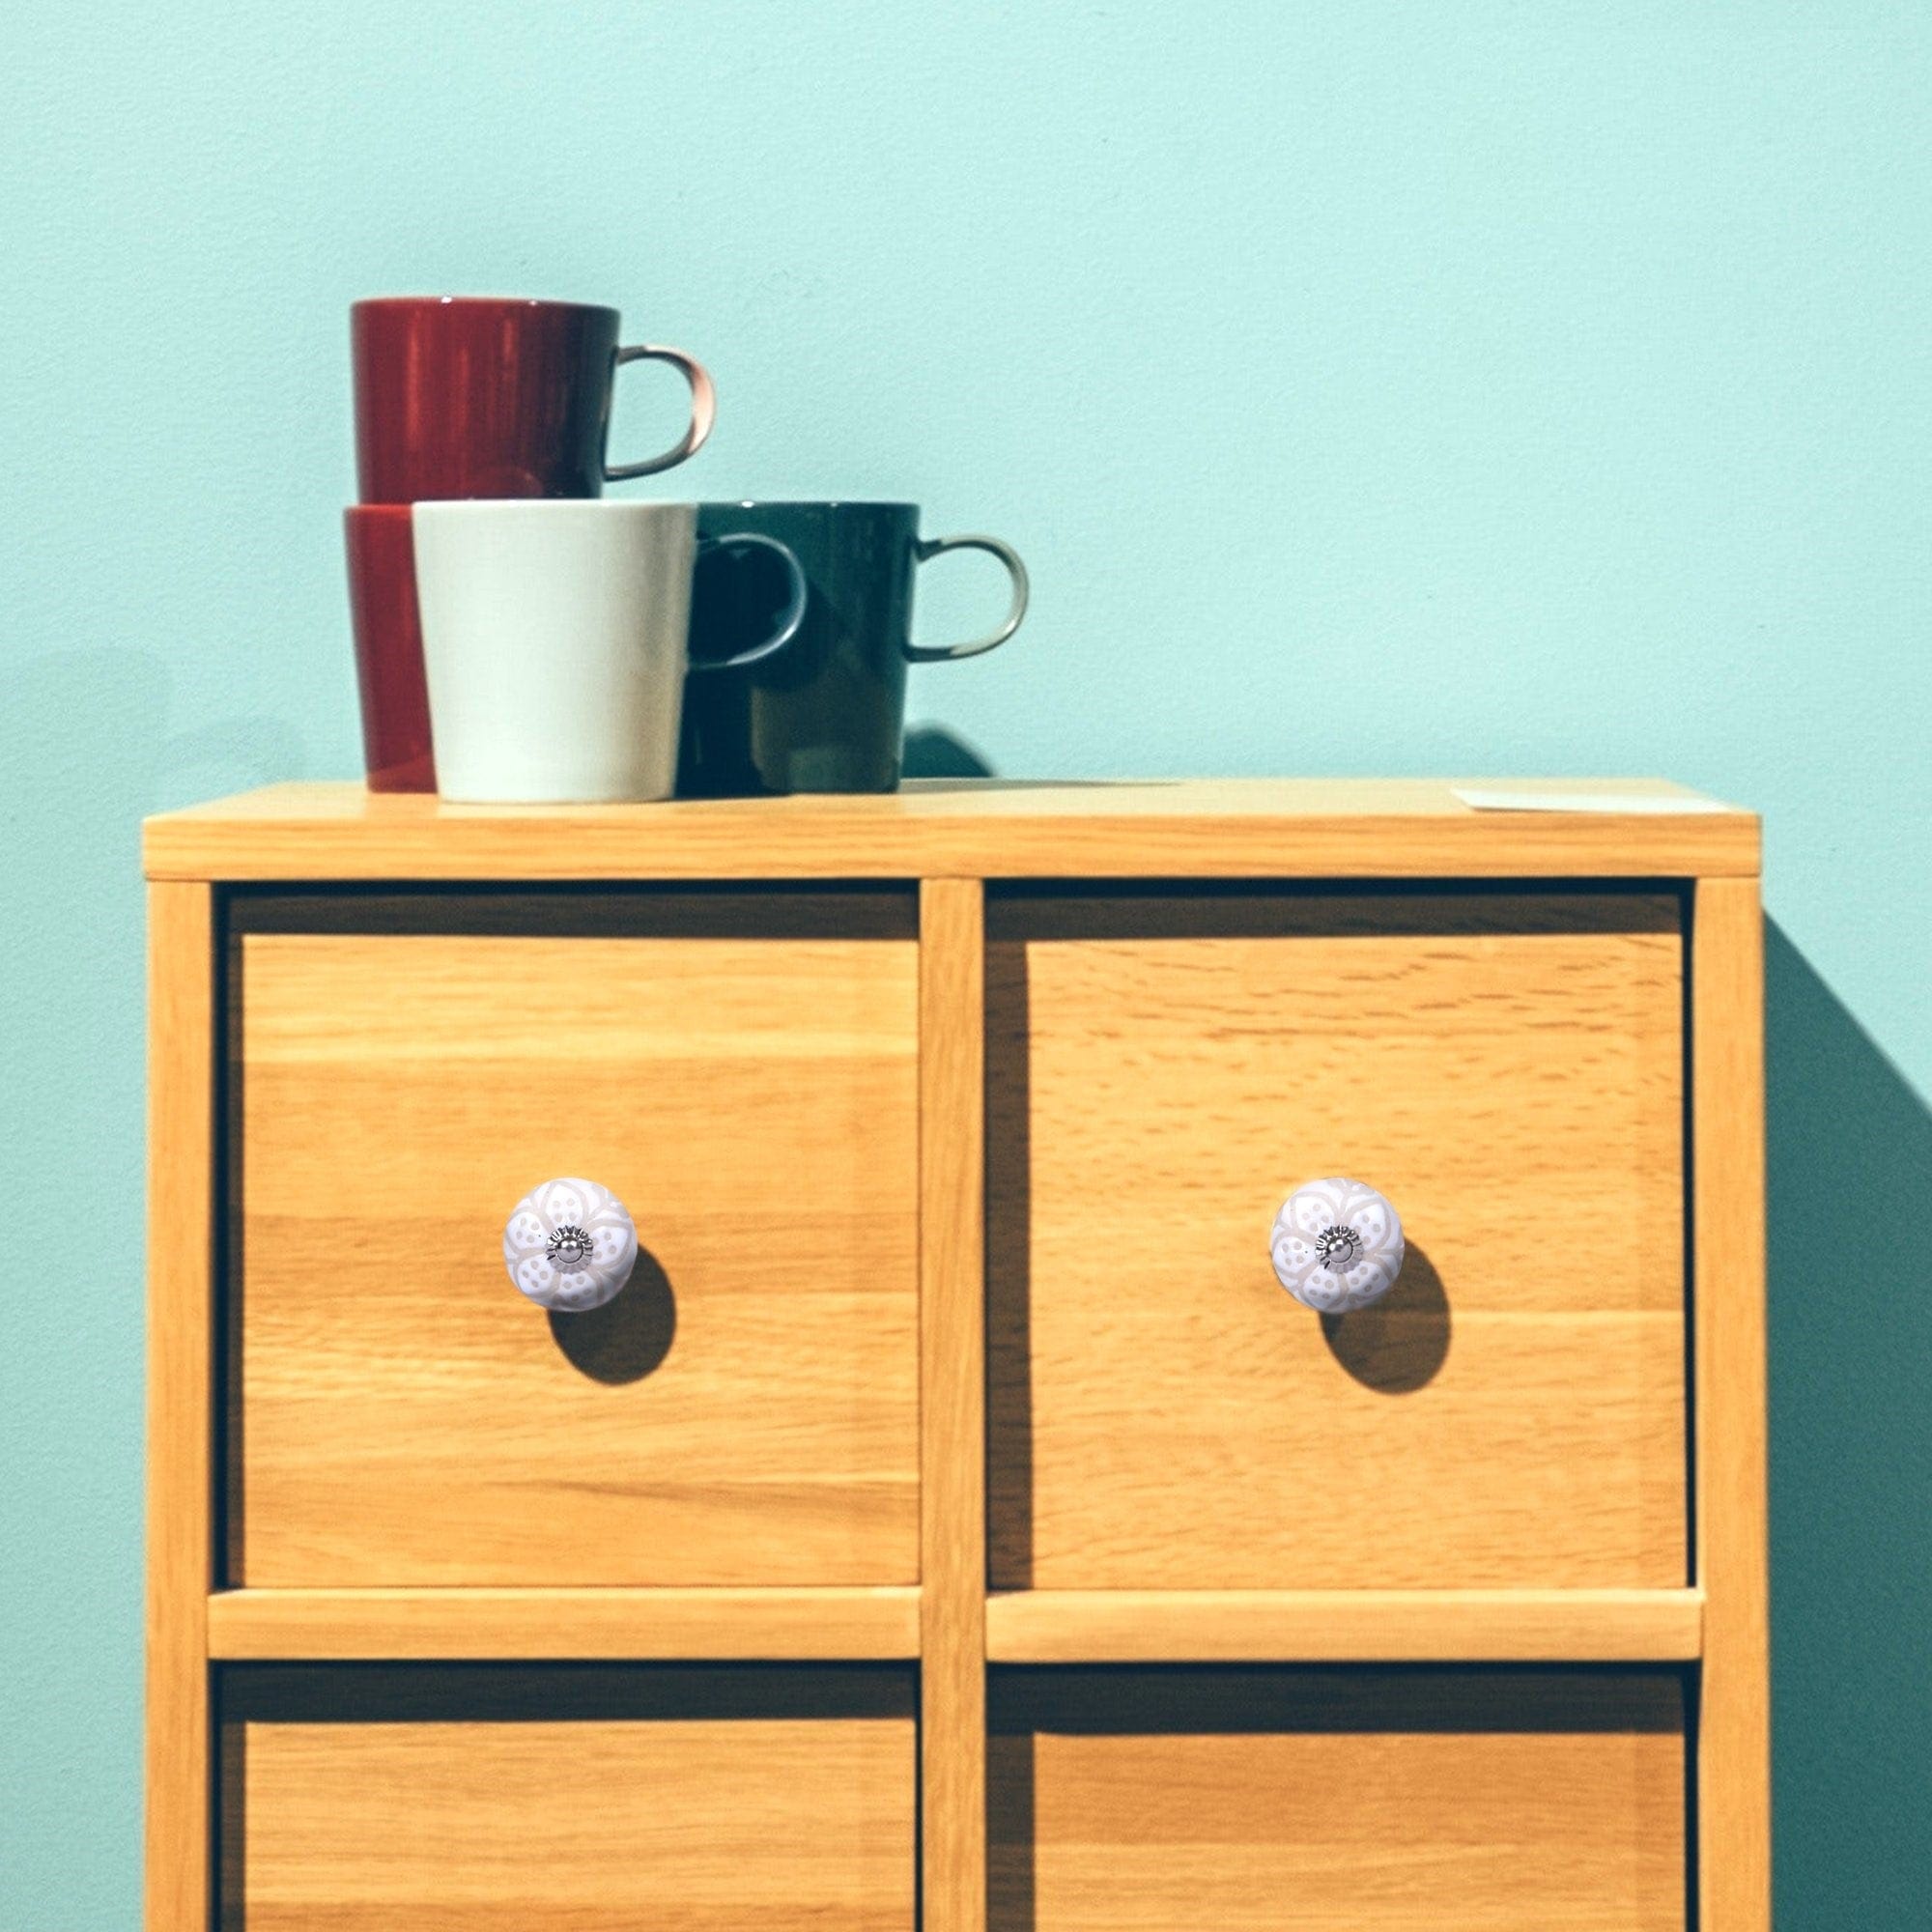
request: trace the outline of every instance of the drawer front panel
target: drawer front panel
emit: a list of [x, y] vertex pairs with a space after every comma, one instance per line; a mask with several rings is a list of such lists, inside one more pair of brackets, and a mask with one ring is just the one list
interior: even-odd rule
[[[1006, 899], [995, 908], [988, 957], [988, 1164], [992, 1580], [1005, 1588], [1677, 1586], [1687, 1579], [1683, 1110], [1683, 936], [1674, 895], [1365, 895]], [[1348, 1316], [1318, 1318], [1282, 1292], [1269, 1265], [1268, 1228], [1280, 1202], [1304, 1179], [1340, 1174], [1380, 1189], [1404, 1216], [1410, 1252], [1401, 1282], [1384, 1301]]]
[[[529, 916], [496, 931], [244, 932], [239, 942], [234, 1195], [240, 1210], [231, 1355], [229, 1577], [255, 1585], [895, 1584], [917, 1580], [917, 958], [904, 902], [652, 900], [557, 935]], [[516, 1292], [500, 1256], [505, 1217], [529, 1188], [566, 1175], [609, 1186], [636, 1219], [641, 1254], [627, 1288], [594, 1313], [549, 1315]]]
[[233, 1673], [221, 1695], [222, 1921], [224, 1932], [510, 1932], [567, 1925], [575, 1932], [736, 1932], [779, 1924], [832, 1924], [861, 1932], [912, 1932], [915, 1889], [915, 1719], [911, 1678], [895, 1674], [690, 1670], [511, 1671], [387, 1666], [306, 1672], [270, 1668]]
[[1508, 1925], [1552, 1932], [1681, 1932], [1686, 1923], [1686, 1743], [1683, 1689], [1674, 1674], [1047, 1670], [996, 1676], [989, 1754], [991, 1932], [1278, 1932], [1287, 1927], [1357, 1932], [1492, 1932]]

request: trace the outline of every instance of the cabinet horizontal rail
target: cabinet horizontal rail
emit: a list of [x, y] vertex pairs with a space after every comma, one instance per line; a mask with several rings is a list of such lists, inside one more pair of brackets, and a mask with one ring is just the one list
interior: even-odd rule
[[216, 1593], [208, 1600], [210, 1657], [225, 1661], [609, 1659], [857, 1661], [916, 1659], [920, 1649], [920, 1592], [915, 1586], [806, 1588], [243, 1589]]
[[1703, 1597], [1699, 1590], [1586, 1590], [1109, 1591], [1026, 1591], [995, 1594], [987, 1602], [987, 1655], [994, 1662], [1669, 1662], [1697, 1660], [1701, 1651]]

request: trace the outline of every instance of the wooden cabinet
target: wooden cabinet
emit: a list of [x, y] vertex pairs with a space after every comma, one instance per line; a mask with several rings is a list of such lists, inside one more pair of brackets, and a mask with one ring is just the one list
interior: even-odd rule
[[[1758, 826], [1636, 783], [1628, 813], [1478, 813], [1433, 782], [1117, 786], [910, 785], [899, 796], [499, 811], [333, 786], [289, 786], [153, 820], [148, 1932], [766, 1925], [1057, 1932], [1140, 1927], [1767, 1932]], [[1408, 1264], [1385, 1302], [1322, 1319], [1275, 1284], [1267, 1227], [1299, 1181], [1347, 1173], [1383, 1191], [1405, 1217]], [[513, 1288], [499, 1252], [505, 1217], [533, 1184], [569, 1174], [611, 1187], [638, 1223], [639, 1264], [607, 1309], [549, 1317]]]

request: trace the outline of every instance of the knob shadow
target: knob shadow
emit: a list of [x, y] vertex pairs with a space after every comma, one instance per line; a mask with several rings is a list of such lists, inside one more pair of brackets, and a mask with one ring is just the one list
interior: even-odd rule
[[601, 1308], [579, 1313], [550, 1312], [549, 1326], [559, 1351], [583, 1376], [610, 1386], [639, 1382], [663, 1364], [674, 1341], [676, 1326], [676, 1297], [665, 1270], [654, 1255], [640, 1246], [636, 1264], [622, 1291]]
[[1452, 1317], [1444, 1286], [1433, 1264], [1422, 1250], [1410, 1244], [1397, 1285], [1379, 1301], [1345, 1315], [1322, 1315], [1321, 1324], [1324, 1340], [1338, 1363], [1361, 1385], [1389, 1396], [1411, 1393], [1427, 1385], [1443, 1367], [1452, 1342]]

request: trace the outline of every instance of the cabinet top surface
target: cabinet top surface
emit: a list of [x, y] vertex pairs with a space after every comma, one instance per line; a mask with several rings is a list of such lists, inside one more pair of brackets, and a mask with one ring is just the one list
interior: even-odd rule
[[[910, 781], [898, 794], [565, 806], [457, 806], [421, 794], [371, 794], [357, 781], [284, 783], [146, 820], [144, 868], [151, 879], [232, 881], [1032, 877], [1655, 877], [1755, 874], [1759, 865], [1759, 819], [1666, 781], [1646, 780], [1496, 781], [1279, 779], [1087, 782], [996, 780]], [[1476, 809], [1455, 794], [1479, 782], [1487, 792], [1570, 795], [1594, 809]]]

